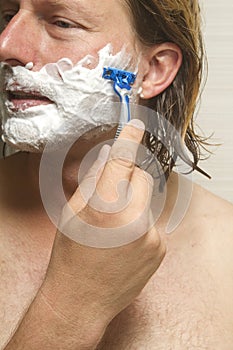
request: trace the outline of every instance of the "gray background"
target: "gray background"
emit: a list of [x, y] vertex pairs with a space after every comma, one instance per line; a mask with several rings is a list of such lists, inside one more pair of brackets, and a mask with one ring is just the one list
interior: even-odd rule
[[206, 135], [214, 134], [211, 141], [214, 143], [221, 143], [222, 145], [218, 147], [213, 147], [209, 148], [215, 153], [206, 161], [201, 162], [201, 166], [212, 176], [212, 180], [205, 179], [199, 175], [194, 175], [194, 180], [211, 191], [233, 202], [233, 144], [232, 140], [233, 126], [233, 0], [202, 0], [202, 5], [204, 16], [204, 28], [206, 47], [209, 64], [209, 70], [207, 83], [202, 98], [202, 102], [197, 121], [199, 126], [204, 130]]

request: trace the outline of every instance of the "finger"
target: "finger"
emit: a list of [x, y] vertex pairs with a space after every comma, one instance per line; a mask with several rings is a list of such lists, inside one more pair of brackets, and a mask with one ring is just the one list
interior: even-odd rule
[[145, 130], [145, 126], [143, 122], [141, 120], [137, 119], [133, 119], [127, 123], [121, 132], [118, 138], [115, 143], [116, 144], [118, 143], [116, 142], [122, 139], [126, 139], [134, 141], [140, 143], [144, 134]]
[[134, 119], [126, 125], [119, 136], [119, 137], [112, 147], [109, 157], [108, 161], [100, 178], [97, 185], [97, 191], [98, 195], [104, 200], [112, 202], [117, 200], [119, 197], [119, 185], [121, 185], [121, 194], [124, 193], [126, 198], [127, 194], [127, 188], [133, 172], [134, 170], [137, 153], [139, 145], [140, 144], [144, 134], [145, 128], [144, 124], [139, 120]]
[[113, 217], [116, 223], [121, 221], [121, 224], [127, 225], [138, 231], [142, 234], [146, 233], [153, 222], [150, 217], [150, 207], [152, 198], [153, 190], [153, 178], [149, 174], [142, 170], [137, 167], [135, 167], [128, 190], [127, 204], [124, 209], [124, 211], [119, 212]]
[[138, 215], [142, 215], [144, 212], [147, 216], [147, 214], [150, 209], [151, 200], [152, 198], [154, 181], [151, 175], [145, 171], [137, 167], [136, 166], [132, 175], [127, 194], [129, 205], [128, 209], [138, 213]]
[[137, 119], [133, 119], [124, 127], [115, 143], [113, 145], [110, 154], [109, 160], [113, 160], [113, 164], [119, 165], [123, 165], [123, 171], [128, 175], [128, 169], [134, 168], [135, 163], [138, 149], [140, 143], [141, 143], [145, 130], [145, 126], [143, 122]]

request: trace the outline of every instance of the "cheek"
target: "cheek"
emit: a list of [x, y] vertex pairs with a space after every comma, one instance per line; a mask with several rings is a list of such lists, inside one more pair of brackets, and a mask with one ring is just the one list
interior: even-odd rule
[[70, 59], [74, 65], [84, 58], [88, 55], [92, 56], [91, 65], [87, 68], [93, 68], [97, 65], [98, 61], [98, 52], [110, 42], [105, 42], [104, 40], [100, 41], [93, 40], [88, 42], [82, 42], [82, 44], [78, 41], [74, 43], [68, 43], [59, 45], [59, 47], [56, 45], [49, 45], [44, 51], [43, 49], [43, 54], [40, 61], [40, 65], [39, 70], [48, 63], [54, 63], [64, 58]]

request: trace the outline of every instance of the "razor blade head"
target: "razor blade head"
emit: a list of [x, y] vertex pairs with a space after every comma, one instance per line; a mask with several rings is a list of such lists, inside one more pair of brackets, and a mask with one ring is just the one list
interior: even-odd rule
[[128, 71], [116, 69], [117, 68], [107, 67], [109, 68], [104, 68], [103, 74], [103, 78], [109, 80], [113, 81], [114, 83], [122, 89], [132, 90], [131, 89], [131, 87], [134, 83], [136, 79], [136, 74]]

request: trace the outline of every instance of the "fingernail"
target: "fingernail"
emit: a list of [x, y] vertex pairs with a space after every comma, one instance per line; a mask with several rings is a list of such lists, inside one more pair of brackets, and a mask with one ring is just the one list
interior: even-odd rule
[[145, 126], [143, 122], [141, 120], [137, 119], [133, 119], [127, 124], [132, 126], [134, 127], [141, 130], [145, 130]]

